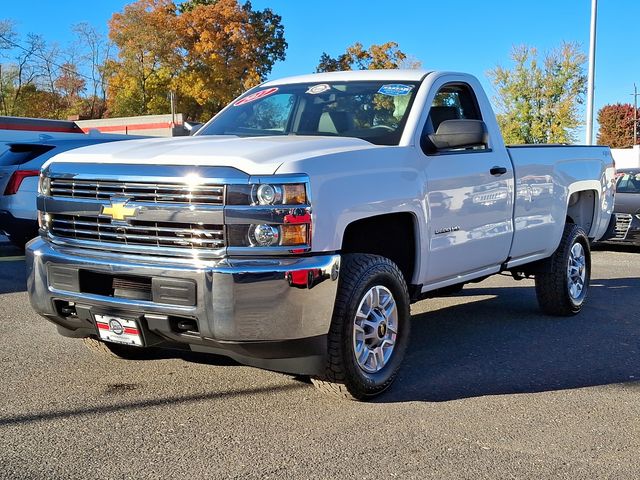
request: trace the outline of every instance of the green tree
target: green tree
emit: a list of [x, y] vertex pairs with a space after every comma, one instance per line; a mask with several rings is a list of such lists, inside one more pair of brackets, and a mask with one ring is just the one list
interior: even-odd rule
[[497, 116], [505, 141], [510, 144], [537, 143], [571, 143], [576, 139], [575, 130], [582, 124], [580, 116], [580, 106], [583, 102], [586, 88], [586, 76], [583, 71], [586, 58], [576, 43], [563, 43], [560, 47], [546, 54], [540, 64], [537, 49], [525, 46], [514, 47], [511, 54], [512, 68], [505, 68], [498, 66], [488, 73], [497, 91], [495, 99], [498, 108]]
[[400, 50], [397, 43], [392, 41], [381, 44], [373, 44], [366, 50], [359, 41], [348, 47], [344, 53], [334, 58], [325, 52], [321, 56], [315, 72], [323, 72], [353, 70], [382, 69], [411, 68], [419, 68], [421, 63], [414, 59], [410, 59], [405, 53]]
[[[599, 128], [597, 136], [597, 143], [601, 145], [607, 145], [613, 148], [628, 148], [635, 144], [633, 137], [634, 107], [629, 104], [618, 104], [612, 105], [605, 105], [598, 111], [597, 118], [599, 124]], [[636, 117], [640, 120], [640, 108], [636, 113]]]

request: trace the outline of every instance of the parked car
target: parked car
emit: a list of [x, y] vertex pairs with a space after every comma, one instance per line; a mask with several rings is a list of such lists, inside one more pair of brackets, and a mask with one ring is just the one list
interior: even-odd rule
[[28, 240], [36, 236], [38, 231], [36, 199], [38, 179], [41, 168], [45, 161], [57, 154], [69, 150], [94, 144], [140, 138], [125, 135], [69, 133], [56, 135], [40, 134], [38, 140], [33, 141], [11, 142], [2, 145], [0, 149], [0, 232], [4, 232], [15, 245], [23, 247]]
[[620, 243], [636, 245], [640, 246], [640, 168], [634, 169], [619, 169], [617, 172], [614, 212], [616, 220], [615, 229], [615, 236], [608, 240], [613, 243]]

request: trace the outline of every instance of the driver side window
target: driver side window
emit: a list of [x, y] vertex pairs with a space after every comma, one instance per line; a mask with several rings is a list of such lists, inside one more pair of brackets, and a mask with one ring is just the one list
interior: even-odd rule
[[446, 120], [463, 119], [467, 119], [482, 120], [475, 95], [469, 86], [465, 84], [447, 84], [438, 91], [431, 106], [427, 122], [428, 133], [435, 133], [442, 122]]
[[[426, 154], [434, 153], [435, 147], [430, 143], [429, 136], [435, 133], [438, 133], [438, 129], [443, 122], [450, 120], [482, 120], [482, 118], [476, 97], [470, 86], [464, 83], [449, 83], [440, 88], [435, 96], [430, 108], [428, 116], [422, 134], [422, 147]], [[486, 145], [471, 146], [461, 150], [467, 150], [471, 149], [475, 151], [486, 149]]]

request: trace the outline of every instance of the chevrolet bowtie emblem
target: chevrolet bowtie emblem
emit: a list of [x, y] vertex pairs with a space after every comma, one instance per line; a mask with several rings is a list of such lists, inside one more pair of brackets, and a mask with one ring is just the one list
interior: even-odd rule
[[126, 218], [135, 215], [137, 208], [135, 207], [126, 207], [126, 201], [120, 202], [112, 201], [110, 206], [103, 205], [101, 214], [105, 215], [110, 216], [113, 220], [122, 221]]

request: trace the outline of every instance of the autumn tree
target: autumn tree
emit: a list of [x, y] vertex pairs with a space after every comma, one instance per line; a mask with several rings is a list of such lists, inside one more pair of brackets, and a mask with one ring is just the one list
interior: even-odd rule
[[506, 142], [511, 144], [536, 143], [572, 143], [575, 139], [575, 130], [582, 124], [580, 116], [580, 106], [583, 102], [586, 88], [586, 76], [584, 72], [585, 56], [576, 43], [563, 43], [559, 48], [547, 53], [540, 63], [536, 48], [524, 46], [514, 47], [511, 54], [513, 65], [510, 69], [498, 66], [488, 73], [497, 91], [495, 99], [498, 108], [497, 118]]
[[356, 43], [348, 47], [344, 53], [336, 57], [332, 57], [325, 52], [321, 56], [315, 72], [323, 72], [353, 70], [382, 69], [409, 68], [419, 68], [421, 63], [416, 60], [411, 59], [403, 52], [399, 48], [397, 42], [388, 42], [379, 45], [375, 44], [372, 45], [366, 50], [360, 42]]
[[138, 0], [126, 7], [122, 13], [114, 14], [110, 22], [110, 37], [118, 48], [118, 59], [109, 63], [109, 109], [112, 114], [126, 115], [152, 113], [166, 113], [169, 109], [169, 93], [175, 91], [179, 110], [195, 119], [207, 119], [245, 90], [263, 82], [276, 61], [284, 59], [286, 45], [281, 18], [270, 10], [253, 10], [250, 2], [240, 3], [236, 0], [193, 0], [182, 2], [179, 7], [171, 0]]
[[110, 114], [115, 115], [140, 115], [152, 113], [166, 113], [169, 109], [168, 94], [172, 80], [181, 69], [181, 60], [178, 49], [180, 45], [175, 4], [170, 0], [139, 0], [126, 6], [122, 13], [115, 13], [109, 21], [109, 36], [118, 49], [118, 59], [110, 61], [105, 65], [110, 75], [108, 90]]
[[184, 71], [176, 83], [179, 98], [192, 102], [190, 111], [194, 117], [205, 119], [210, 117], [245, 90], [257, 85], [266, 79], [276, 61], [284, 59], [287, 45], [284, 36], [284, 28], [281, 23], [281, 17], [269, 9], [254, 11], [250, 2], [241, 4], [234, 0], [218, 0], [212, 1], [200, 0], [182, 3], [184, 11], [180, 16], [180, 27], [184, 40], [183, 45], [187, 51]]
[[[634, 122], [634, 107], [629, 104], [618, 104], [612, 105], [605, 105], [598, 111], [597, 118], [599, 124], [599, 128], [597, 136], [597, 143], [600, 145], [607, 145], [613, 148], [627, 148], [632, 146], [636, 143], [633, 138], [634, 130], [633, 126]], [[640, 120], [640, 108], [636, 113], [636, 118]]]
[[83, 109], [82, 103], [83, 103], [82, 93], [86, 90], [86, 80], [81, 76], [77, 70], [77, 65], [70, 63], [65, 63], [60, 66], [60, 72], [53, 81], [53, 85], [61, 100], [61, 104], [67, 111], [67, 116], [72, 115], [74, 111], [78, 112]]

